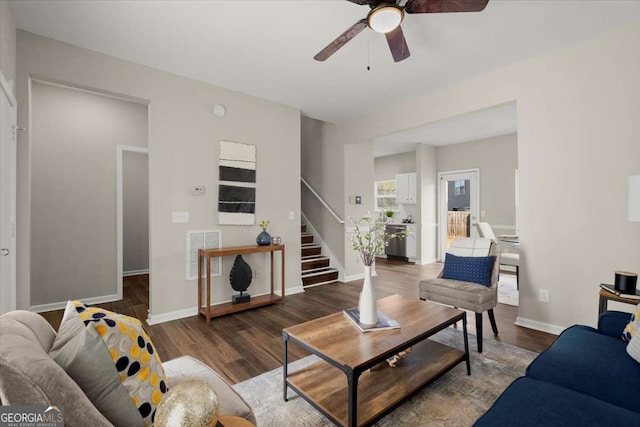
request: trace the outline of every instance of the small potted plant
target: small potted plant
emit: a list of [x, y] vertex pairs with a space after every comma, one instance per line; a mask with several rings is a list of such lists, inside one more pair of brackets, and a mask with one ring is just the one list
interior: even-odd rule
[[391, 210], [385, 210], [385, 212], [384, 212], [387, 219], [386, 220], [388, 223], [392, 221], [392, 216], [393, 218], [394, 212]]

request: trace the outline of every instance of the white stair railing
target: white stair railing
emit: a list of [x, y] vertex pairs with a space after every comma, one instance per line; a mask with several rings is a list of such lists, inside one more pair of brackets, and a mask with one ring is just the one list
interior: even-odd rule
[[345, 222], [344, 220], [340, 218], [336, 212], [326, 203], [323, 199], [311, 186], [305, 179], [301, 177], [301, 181], [322, 204], [332, 215], [340, 224], [344, 224]]

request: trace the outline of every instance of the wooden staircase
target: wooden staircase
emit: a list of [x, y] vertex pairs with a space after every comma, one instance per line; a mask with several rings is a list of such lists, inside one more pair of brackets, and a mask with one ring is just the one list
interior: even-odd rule
[[314, 244], [314, 236], [306, 231], [306, 225], [301, 225], [301, 276], [304, 287], [310, 287], [329, 283], [336, 282], [338, 278], [338, 270], [330, 267], [330, 258], [321, 254], [321, 246]]

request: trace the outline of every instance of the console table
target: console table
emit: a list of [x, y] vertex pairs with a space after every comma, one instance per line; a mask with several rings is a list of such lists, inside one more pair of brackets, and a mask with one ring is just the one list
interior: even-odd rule
[[[261, 246], [257, 245], [212, 249], [198, 249], [198, 310], [199, 314], [204, 316], [207, 322], [210, 323], [211, 318], [272, 304], [285, 301], [285, 245], [269, 245]], [[211, 258], [235, 255], [240, 255], [256, 253], [270, 253], [270, 294], [253, 297], [247, 302], [233, 304], [232, 302], [211, 305]], [[274, 273], [274, 252], [281, 251], [281, 295], [275, 294], [274, 289], [275, 280]], [[206, 284], [205, 305], [203, 308], [202, 283], [202, 263], [206, 262]]]

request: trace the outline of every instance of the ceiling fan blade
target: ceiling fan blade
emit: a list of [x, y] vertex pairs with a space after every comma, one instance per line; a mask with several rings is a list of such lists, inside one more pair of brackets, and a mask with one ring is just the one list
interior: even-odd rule
[[408, 14], [425, 13], [437, 13], [460, 12], [478, 12], [484, 10], [489, 1], [490, 0], [409, 0], [404, 9]]
[[399, 25], [397, 28], [385, 34], [388, 44], [395, 62], [399, 62], [409, 57], [410, 53], [402, 30]]
[[320, 61], [324, 61], [327, 59], [363, 30], [367, 27], [367, 22], [365, 18], [357, 22], [334, 40], [317, 54], [314, 57], [315, 60]]

